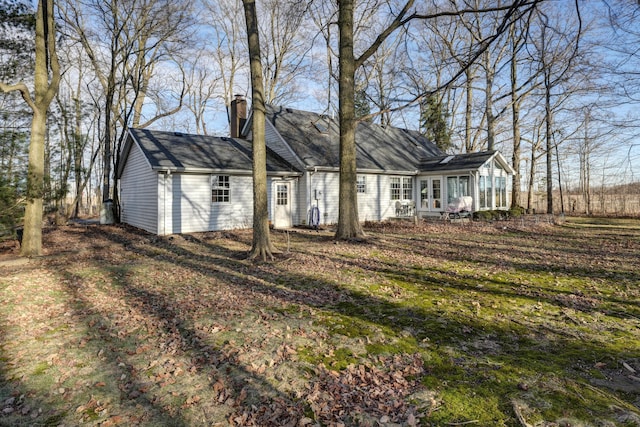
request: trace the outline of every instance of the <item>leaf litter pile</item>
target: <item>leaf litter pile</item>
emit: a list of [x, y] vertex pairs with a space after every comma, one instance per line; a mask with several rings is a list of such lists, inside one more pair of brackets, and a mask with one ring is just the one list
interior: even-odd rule
[[251, 230], [156, 237], [126, 226], [73, 225], [45, 230], [45, 256], [25, 262], [15, 262], [16, 246], [5, 242], [0, 262], [0, 425], [72, 425], [391, 426], [439, 426], [454, 425], [503, 426], [640, 426], [640, 229], [584, 229], [512, 221], [493, 224], [369, 224], [365, 242], [335, 242], [330, 230], [273, 231], [272, 238], [281, 251], [272, 262], [256, 263], [245, 259], [251, 240]]

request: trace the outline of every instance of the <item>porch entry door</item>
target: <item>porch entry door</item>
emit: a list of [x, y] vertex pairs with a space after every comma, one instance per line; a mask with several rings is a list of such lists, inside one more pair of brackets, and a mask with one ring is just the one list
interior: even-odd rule
[[286, 182], [275, 183], [274, 196], [275, 194], [274, 213], [273, 224], [275, 228], [288, 228], [292, 226], [291, 211], [291, 204], [290, 183]]
[[442, 211], [442, 177], [425, 178], [420, 180], [420, 209], [424, 211], [434, 212], [438, 212]]

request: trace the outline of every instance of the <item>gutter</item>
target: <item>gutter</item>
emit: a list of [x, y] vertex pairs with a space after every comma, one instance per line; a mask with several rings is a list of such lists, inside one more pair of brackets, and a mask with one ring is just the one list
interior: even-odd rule
[[[391, 170], [369, 169], [356, 169], [356, 173], [360, 174], [387, 175], [394, 175], [415, 176], [419, 174], [419, 170], [409, 171], [405, 170], [399, 171]], [[307, 171], [312, 173], [323, 172], [338, 172], [341, 170], [337, 167], [321, 166], [306, 167]]]
[[[237, 175], [244, 175], [249, 176], [253, 175], [252, 171], [245, 170], [229, 169], [192, 168], [176, 167], [168, 167], [156, 166], [151, 169], [158, 173], [164, 173], [168, 175], [175, 173], [198, 174], [214, 174]], [[267, 176], [302, 176], [302, 172], [292, 171], [279, 171], [273, 172], [267, 171]]]

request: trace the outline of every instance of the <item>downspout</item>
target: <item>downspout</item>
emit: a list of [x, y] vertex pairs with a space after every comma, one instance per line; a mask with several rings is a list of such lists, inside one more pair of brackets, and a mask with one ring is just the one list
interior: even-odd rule
[[313, 171], [310, 171], [309, 174], [308, 187], [308, 191], [309, 203], [307, 213], [307, 226], [311, 225], [310, 222], [310, 215], [313, 205], [313, 196], [312, 192], [313, 192], [312, 178], [315, 173], [317, 173], [317, 166], [314, 166]]
[[164, 192], [163, 199], [163, 212], [162, 231], [162, 235], [166, 235], [167, 207], [167, 190], [168, 180], [170, 176], [170, 170], [167, 170], [164, 176], [163, 191]]
[[473, 182], [472, 189], [473, 189], [472, 204], [472, 213], [476, 211], [476, 203], [478, 198], [478, 194], [477, 190], [479, 179], [477, 175], [475, 174], [479, 175], [479, 171], [469, 171], [470, 178]]

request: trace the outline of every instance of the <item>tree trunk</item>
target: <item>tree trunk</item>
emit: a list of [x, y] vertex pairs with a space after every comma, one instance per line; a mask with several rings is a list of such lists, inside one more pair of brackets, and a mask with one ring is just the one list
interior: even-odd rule
[[111, 180], [112, 142], [112, 128], [113, 124], [111, 120], [111, 107], [113, 103], [114, 95], [115, 90], [112, 85], [110, 76], [109, 88], [106, 94], [106, 106], [104, 114], [105, 116], [105, 125], [103, 147], [103, 163], [102, 202], [104, 202], [110, 198], [111, 188]]
[[77, 95], [74, 100], [74, 115], [75, 123], [72, 143], [73, 145], [72, 153], [73, 157], [75, 181], [75, 186], [76, 196], [72, 208], [72, 217], [77, 218], [79, 217], [82, 204], [82, 200], [81, 193], [83, 188], [82, 169], [82, 157], [84, 150], [85, 144], [83, 143], [84, 139], [82, 135], [82, 112], [81, 103], [79, 98], [80, 90], [80, 78], [78, 81]]
[[[53, 17], [53, 0], [39, 0], [36, 19], [36, 49], [34, 87], [35, 100], [31, 102], [27, 89], [21, 89], [23, 97], [33, 110], [30, 141], [24, 228], [20, 256], [38, 256], [42, 254], [42, 229], [44, 182], [44, 154], [47, 110], [58, 89], [60, 78], [60, 72], [55, 45], [55, 23]], [[49, 82], [49, 68], [51, 68], [51, 79]]]
[[520, 199], [521, 195], [520, 186], [520, 167], [521, 145], [520, 120], [520, 102], [517, 91], [518, 87], [518, 83], [517, 42], [515, 36], [515, 23], [510, 26], [510, 36], [512, 45], [511, 58], [511, 71], [510, 75], [511, 85], [511, 100], [512, 118], [513, 140], [512, 166], [515, 172], [512, 178], [512, 188], [511, 207], [514, 208], [520, 205]]
[[38, 110], [33, 115], [31, 127], [31, 136], [29, 148], [29, 160], [27, 182], [27, 193], [24, 220], [24, 228], [21, 246], [21, 256], [38, 256], [42, 254], [42, 233], [43, 211], [44, 175], [44, 153], [46, 126], [46, 114]]
[[535, 151], [536, 147], [532, 143], [531, 156], [531, 162], [529, 170], [529, 181], [527, 197], [527, 210], [530, 214], [534, 208], [532, 207], [533, 201], [533, 194], [535, 185], [534, 183], [536, 171], [536, 160]]
[[264, 89], [260, 50], [259, 35], [255, 0], [243, 0], [247, 30], [252, 90], [253, 179], [253, 201], [254, 205], [253, 220], [253, 236], [252, 247], [248, 257], [253, 259], [259, 257], [263, 260], [273, 257], [274, 248], [270, 240], [268, 217], [266, 159]]
[[344, 240], [364, 238], [364, 232], [358, 218], [356, 184], [356, 150], [355, 139], [357, 123], [355, 117], [355, 64], [353, 39], [354, 7], [354, 0], [341, 0], [339, 4], [339, 14], [338, 23], [340, 35], [339, 40], [339, 114], [340, 136], [340, 167], [339, 190], [339, 211], [338, 226], [335, 237]]
[[465, 152], [469, 153], [474, 151], [472, 140], [472, 113], [473, 91], [473, 73], [470, 67], [465, 70], [466, 81], [465, 84], [466, 99], [465, 112]]
[[486, 81], [485, 90], [485, 111], [487, 123], [487, 150], [491, 151], [494, 150], [495, 142], [495, 118], [493, 112], [493, 81], [494, 77], [490, 62], [491, 58], [488, 49], [483, 56], [485, 64]]
[[546, 142], [546, 168], [547, 166], [546, 175], [547, 199], [547, 214], [553, 214], [553, 168], [553, 154], [552, 147], [553, 149], [552, 130], [552, 122], [553, 114], [551, 104], [551, 90], [548, 78], [546, 78], [545, 97], [545, 116], [546, 136], [545, 134]]

